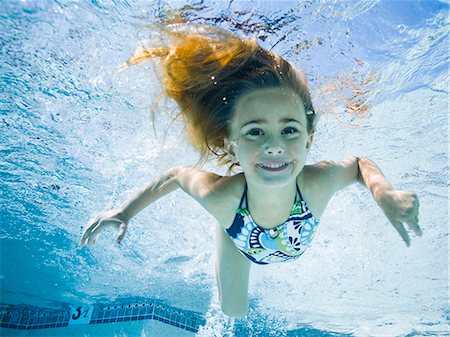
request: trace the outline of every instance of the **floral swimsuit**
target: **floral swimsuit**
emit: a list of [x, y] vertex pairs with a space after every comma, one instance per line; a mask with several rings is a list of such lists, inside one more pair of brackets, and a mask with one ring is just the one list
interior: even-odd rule
[[[288, 219], [283, 224], [271, 229], [265, 229], [257, 225], [252, 218], [248, 209], [247, 192], [247, 185], [246, 185], [232, 225], [227, 229], [225, 229], [240, 252], [254, 263], [261, 264], [266, 264], [284, 262], [294, 260], [301, 256], [310, 245], [319, 223], [319, 219], [315, 218], [309, 210], [297, 185], [297, 195]], [[242, 206], [245, 198], [245, 209]]]

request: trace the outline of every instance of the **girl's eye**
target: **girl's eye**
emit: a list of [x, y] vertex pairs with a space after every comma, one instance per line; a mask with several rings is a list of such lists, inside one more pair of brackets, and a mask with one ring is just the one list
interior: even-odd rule
[[297, 129], [293, 127], [289, 127], [285, 128], [282, 132], [282, 134], [289, 135], [294, 135], [298, 133], [299, 132], [298, 129]]
[[259, 129], [253, 129], [249, 130], [246, 134], [248, 136], [259, 136], [264, 134], [263, 130]]

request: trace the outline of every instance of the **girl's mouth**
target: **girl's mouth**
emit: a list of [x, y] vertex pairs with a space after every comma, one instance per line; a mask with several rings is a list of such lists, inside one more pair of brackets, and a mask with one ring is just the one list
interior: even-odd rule
[[288, 167], [291, 163], [289, 162], [267, 162], [269, 163], [265, 163], [257, 164], [257, 166], [265, 170], [274, 172], [278, 171], [281, 171]]

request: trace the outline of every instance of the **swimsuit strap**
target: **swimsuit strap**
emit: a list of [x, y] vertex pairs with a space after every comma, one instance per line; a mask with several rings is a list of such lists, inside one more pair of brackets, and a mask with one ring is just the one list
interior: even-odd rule
[[244, 191], [241, 198], [239, 206], [239, 208], [243, 209], [242, 208], [242, 204], [244, 200], [244, 196], [245, 197], [246, 207], [247, 210], [248, 208], [247, 195], [247, 184], [245, 183]]
[[[304, 200], [301, 193], [297, 183], [296, 182], [296, 186], [297, 192], [298, 194], [300, 199], [299, 202], [303, 201]], [[295, 200], [297, 201], [297, 195]]]

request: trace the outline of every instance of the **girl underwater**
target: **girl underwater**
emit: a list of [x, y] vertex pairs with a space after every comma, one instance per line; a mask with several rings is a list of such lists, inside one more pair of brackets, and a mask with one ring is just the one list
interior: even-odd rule
[[[168, 41], [166, 46], [138, 49], [125, 66], [155, 58], [160, 61], [165, 93], [177, 102], [186, 127], [187, 137], [200, 154], [202, 163], [215, 157], [220, 165], [229, 165], [229, 174], [224, 176], [202, 170], [198, 166], [171, 168], [141, 190], [121, 207], [100, 214], [85, 228], [80, 245], [94, 244], [103, 229], [111, 226], [118, 229], [117, 242], [123, 241], [130, 220], [151, 203], [179, 188], [196, 200], [216, 219], [216, 276], [222, 312], [236, 318], [245, 315], [248, 310], [248, 286], [251, 263], [264, 264], [291, 261], [301, 256], [310, 245], [322, 215], [333, 194], [351, 184], [358, 182], [366, 186], [381, 209], [408, 246], [410, 241], [405, 224], [418, 235], [422, 235], [418, 220], [419, 201], [415, 193], [393, 189], [377, 166], [370, 159], [355, 156], [337, 162], [323, 161], [313, 165], [305, 165], [307, 155], [313, 141], [317, 119], [304, 75], [283, 58], [260, 47], [255, 39], [246, 40], [218, 27], [174, 25], [163, 28]], [[243, 172], [230, 174], [237, 166]]]

